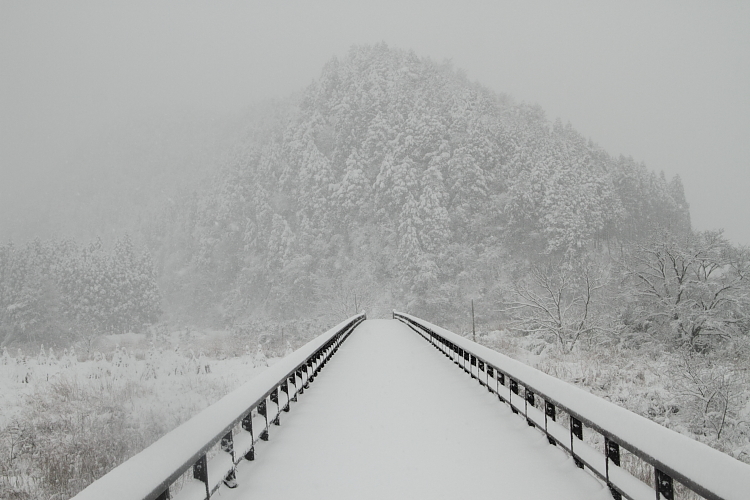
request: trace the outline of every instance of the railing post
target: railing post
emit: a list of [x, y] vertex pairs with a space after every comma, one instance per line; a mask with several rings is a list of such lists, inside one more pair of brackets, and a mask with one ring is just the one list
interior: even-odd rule
[[513, 406], [513, 399], [512, 394], [519, 395], [519, 389], [518, 382], [510, 377], [509, 382], [509, 397], [508, 401], [514, 414], [519, 414], [518, 410]]
[[666, 500], [674, 500], [674, 495], [673, 482], [672, 478], [655, 467], [654, 469], [655, 473], [655, 486], [656, 500], [660, 500], [660, 495]]
[[548, 442], [553, 445], [558, 445], [554, 438], [551, 437], [548, 431], [548, 419], [551, 419], [553, 422], [556, 421], [556, 408], [554, 404], [548, 401], [545, 401], [545, 433], [547, 434]]
[[294, 394], [291, 399], [291, 401], [295, 402], [299, 401], [298, 400], [297, 396], [298, 390], [296, 382], [296, 376], [297, 372], [294, 372], [288, 379], [289, 383], [290, 381], [294, 388]]
[[575, 455], [574, 450], [574, 437], [579, 440], [583, 440], [583, 431], [582, 422], [576, 418], [572, 415], [570, 415], [570, 446], [571, 454], [577, 467], [581, 468], [585, 467], [584, 466], [583, 462]]
[[252, 410], [248, 414], [243, 417], [242, 424], [242, 428], [246, 431], [250, 433], [251, 441], [251, 445], [250, 449], [244, 456], [245, 460], [252, 461], [255, 459], [254, 450], [254, 437], [252, 423]]
[[492, 393], [493, 391], [489, 383], [490, 378], [491, 379], [495, 379], [495, 375], [493, 366], [487, 365], [486, 374], [487, 372], [487, 387], [488, 391]]
[[606, 462], [605, 471], [606, 481], [614, 500], [622, 500], [622, 495], [614, 487], [609, 478], [610, 461], [616, 466], [620, 467], [620, 448], [618, 444], [605, 436], [605, 464]]
[[284, 412], [290, 412], [290, 408], [289, 401], [290, 403], [288, 384], [286, 380], [282, 383], [281, 387], [281, 391], [285, 394], [286, 398], [286, 401], [284, 406], [283, 409]]
[[496, 392], [500, 401], [505, 403], [505, 398], [500, 394], [499, 389], [500, 386], [505, 386], [505, 374], [497, 370], [497, 375], [496, 379], [497, 383], [496, 387], [497, 391]]
[[280, 424], [280, 419], [279, 419], [281, 411], [278, 395], [279, 390], [277, 386], [270, 394], [270, 400], [276, 405], [277, 411], [276, 415], [273, 420], [273, 424], [279, 426]]
[[265, 399], [260, 403], [258, 405], [257, 410], [258, 414], [262, 415], [265, 419], [265, 428], [260, 432], [259, 438], [264, 441], [269, 441], [269, 428], [268, 415], [266, 401]]
[[525, 415], [528, 425], [533, 427], [534, 425], [533, 421], [529, 418], [528, 413], [528, 407], [529, 403], [533, 408], [535, 404], [535, 394], [526, 387], [525, 388]]
[[229, 453], [233, 465], [230, 471], [225, 477], [223, 481], [225, 485], [231, 489], [237, 488], [236, 473], [236, 462], [233, 441], [232, 429], [221, 439], [220, 446], [223, 452]]
[[209, 499], [210, 495], [208, 480], [208, 473], [206, 455], [204, 454], [193, 466], [193, 477], [203, 482], [205, 487], [206, 497], [204, 498]]
[[169, 486], [164, 492], [157, 496], [155, 500], [170, 500], [171, 498]]
[[[475, 377], [472, 368], [473, 366], [477, 366], [477, 358], [471, 354], [470, 359], [470, 363], [469, 372], [472, 379], [474, 379]], [[476, 378], [478, 378], [478, 374], [477, 372], [477, 376]]]

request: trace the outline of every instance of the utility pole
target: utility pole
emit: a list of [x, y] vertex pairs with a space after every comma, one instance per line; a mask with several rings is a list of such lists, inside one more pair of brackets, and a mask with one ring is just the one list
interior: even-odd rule
[[476, 342], [475, 322], [474, 313], [474, 309], [473, 298], [471, 301], [471, 309], [472, 325], [472, 329], [473, 341]]

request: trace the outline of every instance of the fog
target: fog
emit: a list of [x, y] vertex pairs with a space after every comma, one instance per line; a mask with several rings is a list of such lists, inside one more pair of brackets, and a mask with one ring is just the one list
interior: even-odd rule
[[102, 130], [146, 118], [196, 111], [214, 116], [233, 112], [252, 103], [301, 90], [319, 75], [322, 65], [333, 56], [343, 56], [352, 44], [384, 42], [440, 61], [448, 59], [475, 81], [522, 101], [541, 104], [550, 119], [561, 118], [614, 155], [625, 154], [645, 162], [649, 168], [682, 176], [696, 229], [724, 227], [730, 240], [750, 245], [750, 198], [746, 197], [750, 179], [750, 4], [739, 2], [539, 2], [375, 2], [255, 3], [80, 2], [3, 2], [0, 6], [0, 222], [22, 218], [29, 203], [36, 203], [53, 178], [65, 177], [69, 156], [98, 140]]

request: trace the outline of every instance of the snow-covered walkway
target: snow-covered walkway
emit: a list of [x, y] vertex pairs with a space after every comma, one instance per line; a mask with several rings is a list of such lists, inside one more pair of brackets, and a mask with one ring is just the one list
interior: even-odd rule
[[288, 413], [281, 413], [281, 427], [271, 426], [269, 442], [256, 445], [256, 461], [241, 462], [237, 475], [240, 485], [236, 490], [220, 489], [219, 497], [232, 500], [249, 499], [464, 499], [611, 499], [608, 490], [587, 473], [576, 468], [572, 460], [516, 415], [410, 329], [396, 320], [368, 320], [359, 326]]

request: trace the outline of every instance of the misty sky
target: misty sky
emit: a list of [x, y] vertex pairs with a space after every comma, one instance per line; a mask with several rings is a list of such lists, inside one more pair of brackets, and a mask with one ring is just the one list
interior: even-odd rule
[[615, 155], [622, 153], [644, 161], [649, 168], [682, 175], [695, 227], [702, 229], [724, 227], [730, 240], [750, 245], [750, 1], [538, 1], [440, 2], [432, 1], [200, 2], [33, 2], [0, 0], [0, 197], [22, 196], [52, 171], [66, 168], [59, 159], [93, 139], [102, 127], [141, 116], [187, 109], [230, 111], [269, 97], [283, 97], [308, 85], [333, 55], [344, 56], [351, 44], [384, 42], [440, 61], [449, 59], [473, 80], [527, 102], [540, 104], [552, 120], [559, 117]]

